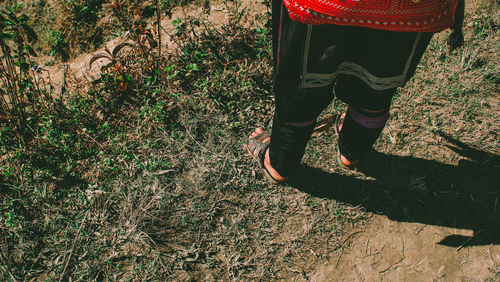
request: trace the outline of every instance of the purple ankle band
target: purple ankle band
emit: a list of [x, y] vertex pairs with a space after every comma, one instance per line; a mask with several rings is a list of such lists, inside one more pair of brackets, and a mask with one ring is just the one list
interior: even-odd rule
[[314, 125], [316, 121], [317, 120], [311, 120], [313, 121], [296, 122], [286, 122], [287, 127], [288, 126], [297, 127], [303, 128], [304, 127], [310, 127]]
[[390, 113], [388, 112], [378, 117], [370, 117], [363, 114], [357, 111], [350, 107], [349, 110], [348, 108], [349, 113], [355, 122], [362, 126], [366, 128], [379, 128], [385, 126], [386, 123], [390, 116]]

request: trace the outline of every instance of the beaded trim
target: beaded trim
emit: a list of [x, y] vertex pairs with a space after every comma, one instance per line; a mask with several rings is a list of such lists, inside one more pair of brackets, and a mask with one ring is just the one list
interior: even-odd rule
[[417, 4], [410, 0], [386, 0], [376, 4], [372, 4], [370, 8], [368, 3], [363, 6], [362, 2], [371, 2], [366, 0], [357, 1], [349, 0], [340, 1], [338, 0], [282, 0], [289, 11], [290, 19], [304, 23], [317, 25], [322, 24], [328, 24], [360, 26], [395, 31], [422, 32], [437, 32], [448, 28], [453, 25], [454, 19], [454, 12], [457, 4], [456, 0], [422, 0]]

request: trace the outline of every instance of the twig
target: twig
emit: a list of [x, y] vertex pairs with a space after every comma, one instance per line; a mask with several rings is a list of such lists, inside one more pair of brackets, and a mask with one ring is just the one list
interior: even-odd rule
[[177, 44], [178, 47], [182, 47], [182, 45], [169, 33], [166, 29], [161, 26], [160, 27], [172, 40], [175, 44]]
[[480, 234], [482, 230], [479, 230], [478, 232], [473, 235], [475, 236], [473, 236], [467, 240], [460, 246], [456, 249], [457, 252], [461, 250], [465, 245], [473, 239], [479, 234]]
[[221, 170], [218, 177], [216, 181], [218, 183], [222, 176], [224, 171], [224, 168], [226, 165], [228, 158], [225, 158], [224, 162], [221, 168]]
[[338, 258], [337, 259], [336, 263], [335, 268], [337, 268], [341, 258], [343, 256], [344, 252], [344, 247], [343, 249], [342, 247], [341, 252]]
[[103, 149], [106, 150], [102, 144], [100, 143], [95, 139], [87, 133], [85, 132], [82, 133], [84, 134], [88, 137]]
[[171, 169], [165, 169], [167, 170], [163, 170], [153, 173], [155, 175], [162, 175], [166, 174], [170, 172], [172, 172], [175, 170]]
[[161, 19], [159, 3], [159, 0], [154, 1], [156, 2], [157, 22], [158, 41], [158, 57], [161, 58], [161, 43], [162, 45], [161, 38], [161, 32], [160, 28], [161, 24], [160, 23]]
[[63, 67], [64, 68], [63, 73], [63, 82], [61, 88], [60, 97], [59, 97], [61, 101], [62, 101], [64, 93], [67, 91], [67, 74], [69, 69], [69, 65], [68, 64], [64, 64]]
[[[350, 234], [346, 236], [338, 243], [337, 243], [333, 249], [334, 250], [338, 249], [340, 247], [349, 239], [353, 236], [358, 233], [359, 233], [363, 232], [359, 230], [358, 231], [354, 231], [350, 233]], [[344, 252], [344, 250], [342, 247], [341, 251], [342, 249], [341, 253], [337, 259], [336, 266], [337, 267]]]
[[287, 266], [287, 269], [295, 273], [301, 274], [302, 276], [306, 277], [306, 274], [304, 270], [300, 270], [294, 269], [290, 267]]
[[394, 268], [394, 269], [400, 265], [400, 263], [402, 263], [405, 259], [405, 257], [402, 258], [396, 263], [381, 271], [378, 272], [381, 274], [383, 274]]
[[88, 216], [90, 211], [87, 211], [87, 212], [82, 220], [76, 235], [74, 240], [73, 241], [72, 246], [70, 250], [68, 258], [66, 261], [63, 271], [60, 276], [59, 282], [61, 282], [63, 279], [67, 268], [71, 259], [74, 249], [76, 242], [79, 239], [82, 227], [86, 220], [87, 216]]
[[494, 266], [497, 264], [491, 253], [491, 249], [492, 245], [491, 244], [487, 250], [488, 255], [489, 255], [492, 262]]
[[358, 233], [359, 233], [363, 232], [359, 230], [357, 231], [351, 232], [351, 233], [343, 238], [340, 242], [335, 245], [334, 249], [336, 249], [342, 245], [349, 239], [354, 235]]

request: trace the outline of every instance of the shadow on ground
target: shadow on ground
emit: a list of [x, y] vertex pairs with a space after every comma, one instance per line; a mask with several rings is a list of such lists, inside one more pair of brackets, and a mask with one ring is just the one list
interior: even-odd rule
[[364, 207], [367, 211], [388, 216], [391, 220], [411, 222], [473, 230], [475, 234], [470, 237], [458, 235], [451, 235], [438, 243], [447, 246], [466, 246], [500, 244], [500, 156], [474, 149], [466, 144], [440, 133], [448, 142], [447, 147], [464, 157], [457, 166], [444, 164], [437, 161], [408, 157], [403, 157], [376, 152], [371, 152], [367, 157], [371, 166], [360, 167], [358, 170], [365, 174], [370, 180], [359, 179], [343, 175], [329, 173], [319, 169], [306, 166], [302, 167], [294, 178], [289, 181], [289, 185], [314, 196], [338, 200], [352, 205]]

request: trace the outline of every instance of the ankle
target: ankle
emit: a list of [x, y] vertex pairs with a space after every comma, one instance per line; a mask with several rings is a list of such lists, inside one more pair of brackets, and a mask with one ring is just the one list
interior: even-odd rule
[[338, 126], [338, 131], [340, 132], [342, 130], [343, 124], [343, 120], [345, 120], [346, 114], [346, 112], [343, 112], [345, 113], [341, 114], [340, 118], [342, 121]]
[[355, 161], [351, 161], [349, 160], [341, 154], [340, 155], [340, 160], [344, 166], [348, 167], [352, 167], [356, 166], [358, 162], [357, 160]]
[[274, 179], [277, 181], [285, 181], [289, 178], [288, 177], [284, 177], [282, 176], [271, 166], [269, 152], [269, 148], [268, 148], [265, 154], [264, 161], [264, 165], [267, 170], [272, 177]]

